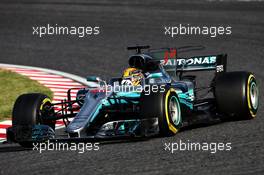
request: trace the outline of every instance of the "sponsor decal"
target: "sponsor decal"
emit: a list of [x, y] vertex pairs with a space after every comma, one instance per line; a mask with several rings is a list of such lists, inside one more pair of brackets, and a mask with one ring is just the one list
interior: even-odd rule
[[218, 65], [216, 68], [216, 72], [223, 72], [224, 70], [224, 66], [222, 65]]
[[216, 56], [205, 56], [189, 58], [182, 58], [172, 59], [168, 59], [167, 54], [165, 54], [164, 60], [161, 60], [161, 64], [167, 66], [186, 66], [184, 65], [188, 66], [205, 65], [211, 65], [216, 63]]

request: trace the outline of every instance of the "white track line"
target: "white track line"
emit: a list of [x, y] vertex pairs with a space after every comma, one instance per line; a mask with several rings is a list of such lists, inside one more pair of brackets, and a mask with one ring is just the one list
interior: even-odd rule
[[1, 134], [5, 134], [6, 133], [6, 129], [0, 128], [0, 132]]
[[31, 79], [39, 81], [42, 80], [40, 81], [44, 81], [59, 82], [75, 82], [70, 79], [61, 78], [57, 78], [51, 77], [52, 78], [48, 77], [35, 77], [29, 76], [30, 78]]
[[82, 86], [80, 83], [66, 82], [51, 81], [46, 81], [38, 80], [38, 82], [42, 83], [40, 84], [50, 85], [54, 85], [54, 84], [59, 86], [62, 85], [78, 86]]
[[3, 125], [11, 125], [12, 123], [12, 121], [10, 120], [4, 120], [6, 121], [1, 121], [0, 124]]
[[78, 86], [80, 87], [66, 87], [68, 88], [64, 87], [60, 88], [62, 87], [57, 88], [59, 87], [56, 88], [56, 87], [45, 86], [47, 87], [53, 91], [54, 92], [66, 92], [70, 89], [71, 89], [71, 93], [76, 93], [79, 89], [83, 89], [85, 87]]
[[43, 74], [29, 73], [19, 73], [22, 75], [32, 77], [36, 77], [51, 78], [62, 78], [64, 77], [56, 75], [48, 74]]

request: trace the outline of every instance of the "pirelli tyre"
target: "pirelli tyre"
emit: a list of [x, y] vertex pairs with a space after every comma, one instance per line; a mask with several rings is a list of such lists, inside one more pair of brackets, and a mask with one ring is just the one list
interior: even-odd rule
[[[45, 120], [42, 116], [46, 115], [48, 111], [49, 112], [53, 112], [49, 110], [51, 106], [51, 101], [49, 97], [43, 94], [37, 93], [31, 93], [29, 94], [24, 94], [18, 97], [14, 105], [12, 117], [12, 125], [15, 129], [15, 127], [19, 128], [24, 127], [29, 127], [34, 125], [41, 124], [47, 125], [54, 129], [55, 129], [55, 121]], [[24, 147], [29, 147], [33, 144], [32, 143], [28, 141], [18, 140], [19, 144], [23, 146]], [[15, 135], [19, 135], [24, 133], [15, 133]]]
[[228, 72], [220, 75], [216, 78], [215, 84], [214, 95], [215, 95], [217, 111], [222, 114], [235, 117], [235, 119], [251, 119], [255, 117], [258, 109], [259, 103], [259, 92], [256, 80], [253, 74], [249, 72]]
[[152, 92], [147, 95], [142, 94], [141, 105], [141, 113], [144, 117], [148, 116], [149, 117], [154, 117], [158, 118], [159, 131], [162, 136], [171, 136], [176, 134], [179, 130], [182, 125], [181, 106], [175, 89], [171, 87], [163, 87], [165, 88], [160, 88], [158, 92]]

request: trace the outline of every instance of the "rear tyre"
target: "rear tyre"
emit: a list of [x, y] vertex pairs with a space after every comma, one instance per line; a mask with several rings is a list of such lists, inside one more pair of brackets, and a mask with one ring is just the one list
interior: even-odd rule
[[[13, 127], [18, 126], [32, 127], [33, 125], [42, 124], [47, 125], [54, 129], [55, 129], [55, 121], [47, 120], [42, 116], [46, 116], [51, 112], [50, 110], [51, 105], [51, 101], [49, 97], [43, 94], [37, 93], [33, 93], [31, 94], [24, 94], [18, 97], [15, 103], [13, 110], [12, 119], [12, 123]], [[31, 147], [32, 143], [29, 141], [25, 141], [21, 140], [20, 142], [19, 140], [19, 144], [24, 147]]]
[[180, 103], [177, 95], [175, 89], [171, 88], [166, 88], [165, 91], [161, 92], [157, 92], [155, 93], [153, 92], [148, 95], [142, 95], [141, 106], [141, 112], [144, 117], [158, 117], [159, 131], [162, 136], [172, 136], [176, 134], [179, 130], [182, 125], [181, 110]]
[[237, 119], [251, 119], [255, 117], [258, 109], [259, 101], [259, 92], [256, 80], [253, 74], [249, 72], [228, 72], [223, 74], [216, 78], [215, 85], [215, 89], [214, 94], [215, 94], [217, 110], [220, 114], [228, 115], [229, 116], [233, 116]]

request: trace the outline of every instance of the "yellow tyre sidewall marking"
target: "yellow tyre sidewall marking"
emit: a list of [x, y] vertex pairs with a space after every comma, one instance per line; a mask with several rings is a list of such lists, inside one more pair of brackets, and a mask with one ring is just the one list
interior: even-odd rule
[[250, 82], [251, 78], [255, 79], [255, 78], [251, 73], [249, 77], [248, 76], [247, 89], [247, 100], [250, 113], [253, 118], [257, 115], [253, 113], [252, 108], [254, 107], [251, 106], [250, 91]]
[[45, 98], [42, 102], [41, 107], [40, 105], [40, 110], [44, 110], [43, 109], [44, 104], [48, 102], [51, 103], [51, 100], [49, 98]]
[[178, 129], [177, 131], [177, 127], [176, 129], [175, 126], [171, 123], [169, 119], [168, 108], [168, 100], [169, 102], [168, 98], [171, 93], [172, 92], [176, 92], [175, 90], [171, 88], [171, 89], [168, 90], [166, 95], [165, 98], [165, 111], [166, 119], [170, 132], [171, 130], [174, 134], [177, 133]]

